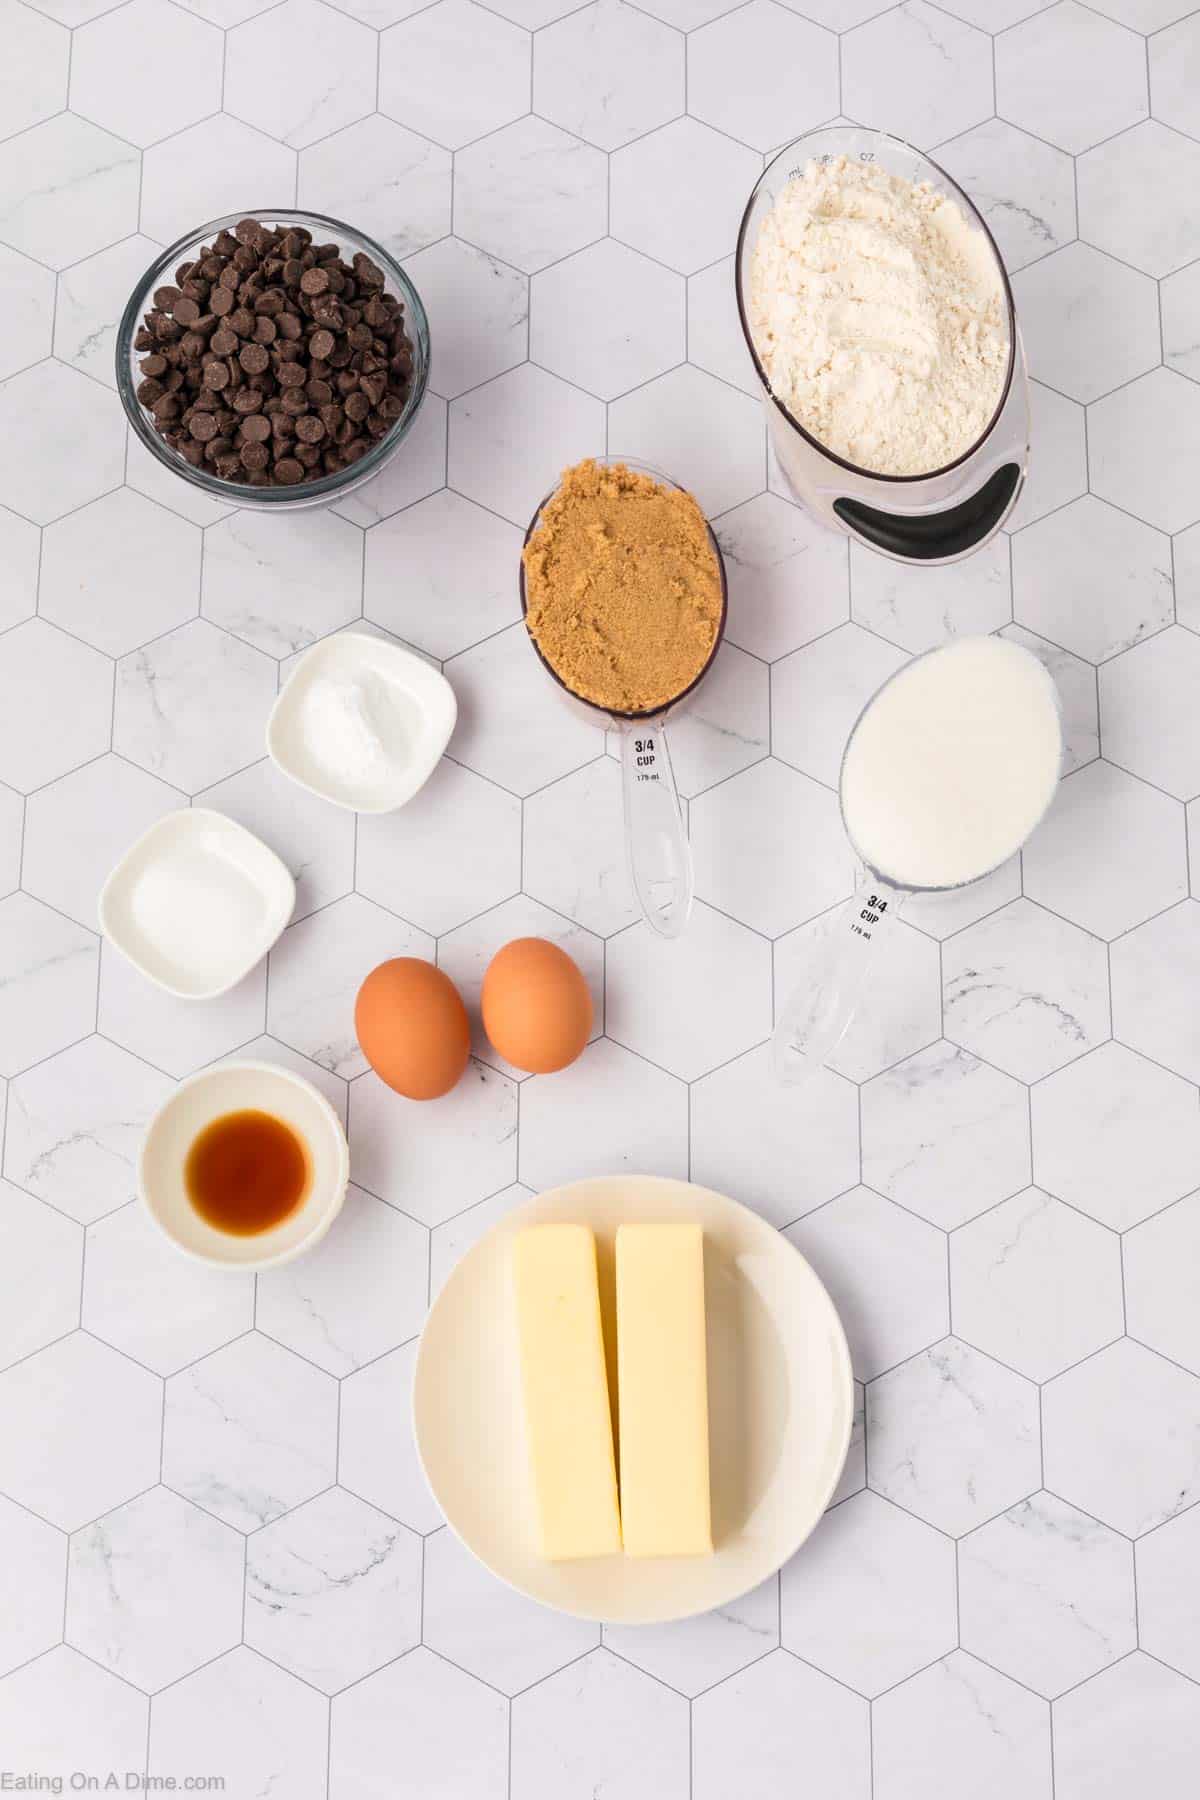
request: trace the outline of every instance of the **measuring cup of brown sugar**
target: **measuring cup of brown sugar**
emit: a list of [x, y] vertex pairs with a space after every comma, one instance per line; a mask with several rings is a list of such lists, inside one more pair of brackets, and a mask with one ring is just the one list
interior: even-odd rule
[[663, 937], [677, 938], [687, 926], [693, 899], [693, 866], [666, 735], [666, 720], [691, 697], [712, 664], [725, 632], [727, 581], [719, 545], [692, 494], [660, 472], [630, 458], [604, 457], [580, 462], [541, 502], [526, 533], [520, 568], [521, 607], [532, 645], [553, 681], [572, 705], [619, 732], [626, 851], [634, 889], [646, 922]]

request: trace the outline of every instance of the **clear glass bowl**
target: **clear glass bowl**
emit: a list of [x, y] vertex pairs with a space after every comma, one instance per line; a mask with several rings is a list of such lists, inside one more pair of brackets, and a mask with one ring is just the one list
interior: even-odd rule
[[[116, 381], [125, 413], [135, 434], [160, 464], [218, 501], [264, 511], [330, 505], [378, 474], [402, 444], [423, 401], [429, 378], [430, 342], [427, 315], [419, 294], [397, 261], [374, 240], [336, 219], [305, 211], [251, 208], [209, 222], [176, 241], [152, 264], [134, 290], [121, 317], [116, 344]], [[133, 350], [134, 339], [156, 288], [172, 282], [177, 264], [194, 258], [221, 230], [233, 231], [242, 219], [256, 218], [265, 224], [304, 227], [320, 242], [336, 242], [346, 262], [362, 251], [385, 273], [385, 287], [401, 301], [414, 360], [412, 386], [402, 414], [359, 460], [338, 471], [289, 486], [261, 487], [222, 479], [207, 469], [194, 467], [166, 444], [137, 397], [139, 352]]]
[[[882, 131], [856, 126], [835, 126], [816, 129], [784, 147], [768, 163], [750, 195], [740, 225], [735, 258], [736, 301], [743, 334], [766, 399], [797, 437], [854, 477], [899, 485], [927, 482], [963, 465], [984, 443], [1003, 412], [1013, 380], [1017, 334], [1013, 295], [1004, 263], [991, 231], [970, 198], [939, 165], [906, 142]], [[997, 269], [1005, 301], [1008, 344], [1008, 358], [1004, 381], [991, 418], [976, 440], [941, 468], [899, 476], [857, 467], [816, 438], [774, 392], [761, 361], [749, 320], [748, 297], [751, 264], [763, 219], [789, 181], [814, 160], [824, 161], [839, 156], [878, 164], [890, 173], [913, 183], [927, 182], [958, 205], [969, 224], [983, 234]]]

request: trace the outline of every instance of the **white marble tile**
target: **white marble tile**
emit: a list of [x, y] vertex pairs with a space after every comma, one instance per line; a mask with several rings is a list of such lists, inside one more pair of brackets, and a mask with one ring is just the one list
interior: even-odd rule
[[1136, 1549], [1138, 1623], [1142, 1647], [1194, 1680], [1200, 1677], [1200, 1627], [1193, 1601], [1200, 1570], [1200, 1509], [1193, 1509], [1139, 1540]]
[[360, 616], [364, 546], [362, 529], [331, 512], [315, 510], [280, 518], [250, 511], [237, 512], [205, 532], [201, 606], [207, 620], [275, 658], [289, 656]]
[[[732, 258], [725, 258], [688, 277], [688, 360], [757, 399], [761, 397], [761, 388], [742, 330], [736, 302]], [[837, 537], [811, 521], [809, 533], [812, 539], [828, 540], [832, 549], [837, 547]], [[809, 604], [814, 604], [820, 596], [809, 595]]]
[[531, 114], [456, 154], [454, 226], [457, 233], [475, 246], [530, 274], [604, 236], [608, 217], [606, 160], [602, 152]]
[[484, 974], [492, 959], [503, 946], [519, 938], [542, 938], [557, 944], [576, 963], [590, 990], [593, 1008], [591, 1039], [600, 1035], [604, 1021], [604, 952], [602, 943], [593, 934], [522, 894], [476, 917], [441, 938], [438, 947], [438, 964], [458, 987], [472, 1021], [474, 1055], [517, 1081], [527, 1073], [515, 1067], [490, 1043], [481, 1025], [480, 996]]
[[217, 522], [233, 509], [218, 502], [180, 478], [168, 467], [157, 460], [129, 429], [126, 442], [126, 481], [129, 488], [155, 500], [170, 511], [201, 526]]
[[434, 392], [450, 400], [523, 361], [527, 349], [529, 302], [528, 279], [512, 267], [455, 237], [446, 237], [408, 259], [406, 269], [438, 326], [432, 344], [430, 386]]
[[240, 1046], [233, 1056], [221, 1057], [221, 1061], [240, 1060], [257, 1060], [279, 1065], [300, 1075], [314, 1086], [327, 1098], [345, 1127], [348, 1109], [348, 1082], [268, 1035], [264, 1035]]
[[336, 1227], [304, 1258], [258, 1276], [255, 1321], [260, 1330], [334, 1375], [343, 1376], [417, 1334], [424, 1320], [428, 1282], [428, 1233], [420, 1226], [351, 1183]]
[[585, 456], [603, 454], [605, 437], [604, 409], [598, 401], [532, 365], [523, 365], [455, 400], [449, 414], [448, 484], [525, 531], [537, 507], [554, 486], [562, 469]]
[[690, 804], [689, 817], [697, 895], [712, 905], [773, 939], [847, 898], [853, 885], [853, 862], [834, 793], [771, 757], [713, 787]]
[[833, 34], [769, 0], [750, 0], [750, 4], [693, 32], [688, 39], [688, 111], [693, 116], [764, 153], [832, 117], [839, 111], [838, 46]]
[[1158, 292], [1151, 278], [1078, 241], [1045, 257], [1015, 278], [1014, 291], [1031, 373], [1078, 401], [1089, 402], [1156, 366], [1160, 357]]
[[525, 1083], [521, 1097], [520, 1178], [534, 1189], [542, 1190], [591, 1175], [624, 1172], [685, 1178], [688, 1170], [688, 1092], [683, 1083], [605, 1038], [590, 1045], [574, 1065], [556, 1074], [531, 1078]]
[[965, 562], [932, 568], [918, 564], [901, 564], [852, 541], [850, 554], [851, 616], [860, 625], [912, 653], [927, 650], [961, 635], [992, 632], [1012, 619], [1009, 543], [1003, 532]]
[[613, 154], [610, 166], [610, 230], [614, 236], [689, 276], [729, 253], [740, 216], [762, 166], [759, 156], [697, 120], [680, 118]]
[[1019, 1686], [958, 1649], [876, 1703], [872, 1710], [873, 1794], [880, 1800], [922, 1800], [930, 1793], [970, 1791], [974, 1800], [1005, 1800], [1018, 1791], [1026, 1800], [1051, 1800], [1053, 1785], [1050, 1762], [1050, 1708]]
[[254, 1322], [254, 1279], [250, 1273], [212, 1269], [182, 1256], [157, 1228], [142, 1205], [134, 1202], [96, 1223], [89, 1232], [82, 1323], [89, 1332], [161, 1375], [170, 1374], [249, 1330]]
[[1065, 1696], [1055, 1707], [1055, 1771], [1057, 1800], [1123, 1800], [1150, 1776], [1157, 1800], [1189, 1800], [1200, 1750], [1200, 1717], [1194, 1684], [1142, 1654], [1137, 1653]]
[[58, 270], [130, 234], [137, 226], [139, 157], [132, 145], [65, 111], [25, 134], [0, 143], [0, 233], [8, 246]]
[[1176, 205], [1176, 196], [1195, 183], [1200, 172], [1200, 144], [1155, 121], [1146, 121], [1134, 130], [1080, 157], [1077, 168], [1080, 233], [1090, 242], [1153, 276], [1164, 276], [1200, 256], [1200, 225], [1189, 208]]
[[952, 1648], [956, 1637], [954, 1545], [939, 1532], [872, 1492], [860, 1492], [829, 1512], [807, 1544], [782, 1570], [782, 1638], [784, 1646], [867, 1697], [878, 1694]]
[[[446, 931], [518, 891], [521, 878], [520, 801], [446, 757], [419, 796], [395, 814], [359, 819], [356, 872], [359, 891], [428, 931]], [[472, 843], [472, 858], [451, 892], [441, 872], [447, 850], [465, 838]]]
[[[374, 111], [376, 96], [377, 42], [367, 27], [313, 0], [288, 0], [231, 31], [227, 40], [223, 105], [229, 113], [294, 148], [303, 148]], [[268, 67], [273, 78], [262, 79]]]
[[953, 1336], [910, 1359], [868, 1385], [866, 1399], [871, 1485], [875, 1490], [948, 1533], [958, 1535], [1029, 1494], [1041, 1484], [1037, 1387]]
[[1200, 273], [1194, 263], [1167, 278], [1158, 285], [1162, 318], [1163, 358], [1167, 365], [1195, 380], [1200, 376], [1200, 351], [1195, 324]]
[[[78, 1331], [0, 1375], [0, 1485], [9, 1496], [65, 1530], [74, 1530], [154, 1483], [158, 1479], [162, 1383], [104, 1345]], [[55, 1431], [46, 1431], [46, 1419], [55, 1419]]]
[[102, 885], [125, 851], [160, 817], [186, 804], [186, 796], [118, 757], [104, 754], [31, 795], [26, 803], [25, 836], [22, 878], [26, 890], [91, 929], [97, 924], [97, 903]]
[[713, 516], [725, 512], [765, 489], [765, 441], [761, 408], [746, 394], [741, 393], [701, 370], [685, 364], [613, 402], [609, 410], [609, 443], [612, 454], [639, 456], [693, 492], [705, 512]]
[[1200, 1163], [1200, 1110], [1191, 1084], [1118, 1044], [1105, 1045], [1033, 1089], [1031, 1098], [1034, 1174], [1039, 1184], [1115, 1230], [1124, 1230], [1193, 1188]]
[[[1200, 722], [1193, 703], [1196, 682], [1200, 674], [1200, 640], [1191, 632], [1176, 626], [1118, 656], [1100, 670], [1100, 704], [1105, 753], [1114, 763], [1184, 801], [1200, 794]], [[1146, 730], [1146, 720], [1153, 716], [1154, 731]]]
[[515, 1694], [550, 1675], [600, 1643], [600, 1626], [540, 1606], [501, 1582], [473, 1557], [451, 1531], [443, 1529], [427, 1539], [425, 1549], [425, 1599], [422, 1620], [422, 1642], [458, 1667], [508, 1694]]
[[686, 1700], [600, 1649], [523, 1694], [513, 1703], [511, 1739], [511, 1800], [538, 1800], [553, 1793], [560, 1800], [588, 1800], [606, 1788], [631, 1800], [686, 1800], [689, 1790], [689, 1713]]
[[181, 1078], [207, 1063], [230, 1054], [261, 1034], [265, 1023], [266, 961], [227, 994], [202, 1005], [176, 998], [153, 985], [111, 946], [105, 946], [101, 958], [98, 1030], [168, 1074]]
[[[222, 105], [222, 35], [210, 24], [164, 0], [133, 0], [77, 30], [71, 57], [71, 106], [77, 114], [140, 145], [150, 145], [218, 111]], [[169, 84], [144, 80], [143, 59], [147, 43], [177, 72]]]
[[854, 1085], [828, 1070], [821, 1070], [805, 1088], [783, 1088], [774, 1077], [766, 1044], [732, 1060], [695, 1082], [691, 1114], [691, 1178], [736, 1197], [781, 1227], [854, 1185], [858, 1177], [858, 1101]]
[[1020, 899], [947, 940], [942, 947], [944, 1031], [947, 1037], [1023, 1081], [1037, 1081], [1109, 1037], [1107, 951], [1104, 942], [1025, 899]]
[[865, 1391], [862, 1382], [854, 1381], [854, 1406], [848, 1450], [842, 1473], [827, 1510], [831, 1509], [852, 1495], [862, 1491], [866, 1486]]
[[1200, 135], [1200, 117], [1195, 84], [1200, 38], [1195, 18], [1182, 18], [1169, 28], [1156, 34], [1148, 45], [1152, 113], [1167, 124], [1194, 137]]
[[491, 512], [447, 488], [388, 518], [367, 534], [364, 609], [368, 617], [407, 642], [441, 659], [452, 657], [512, 623], [518, 610], [517, 575], [522, 533]]
[[768, 1655], [779, 1642], [779, 1583], [774, 1575], [749, 1592], [719, 1609], [689, 1619], [657, 1626], [604, 1626], [603, 1642], [619, 1656], [684, 1694], [695, 1697]]
[[204, 620], [195, 620], [122, 659], [118, 664], [112, 747], [122, 756], [192, 794], [262, 757], [266, 722], [276, 691], [276, 674], [272, 660]]
[[735, 1792], [745, 1800], [789, 1800], [799, 1768], [827, 1800], [864, 1800], [870, 1792], [870, 1737], [867, 1705], [858, 1696], [779, 1650], [702, 1696], [693, 1709], [693, 1792], [697, 1800], [721, 1800]]
[[[841, 1041], [828, 1058], [828, 1066], [855, 1082], [863, 1082], [940, 1039], [942, 1032], [942, 997], [937, 944], [898, 919], [884, 936], [870, 971], [867, 987]], [[845, 905], [836, 907], [779, 940], [775, 948], [774, 980], [777, 1018], [796, 992], [823, 982], [827, 977], [830, 939], [849, 930]]]
[[0, 1072], [10, 1077], [86, 1035], [95, 1024], [96, 984], [99, 947], [96, 937], [21, 892], [0, 901], [0, 984], [6, 996], [0, 1023]]
[[534, 276], [530, 285], [530, 359], [586, 391], [610, 401], [682, 362], [686, 351], [686, 285], [682, 277], [608, 237]]
[[345, 1488], [422, 1534], [441, 1525], [443, 1518], [428, 1488], [417, 1457], [411, 1422], [411, 1386], [416, 1344], [410, 1344], [392, 1352], [345, 1379], [341, 1388], [338, 1479]]
[[845, 624], [821, 637], [774, 666], [771, 679], [772, 749], [776, 755], [835, 790], [838, 785], [842, 759], [851, 730], [870, 697], [907, 659], [903, 651], [857, 625]]
[[[149, 1766], [151, 1775], [161, 1781], [171, 1775], [179, 1787], [188, 1776], [201, 1772], [221, 1781], [228, 1800], [249, 1800], [278, 1791], [293, 1800], [324, 1800], [327, 1753], [327, 1706], [321, 1697], [247, 1648], [237, 1648], [156, 1698], [152, 1711]], [[221, 1720], [220, 1732], [214, 1735], [213, 1720]]]
[[[1040, 13], [998, 37], [996, 44], [996, 107], [1001, 116], [1070, 152], [1082, 152], [1145, 118], [1149, 107], [1142, 48], [1127, 30], [1072, 0], [1064, 0], [1064, 4]], [[1062, 81], [1062, 71], [1066, 64], [1088, 68], [1088, 81]]]
[[535, 35], [533, 42], [533, 106], [539, 114], [606, 151], [614, 150], [684, 112], [684, 46], [677, 33], [633, 6], [594, 4], [577, 9], [567, 17]]
[[1042, 1390], [1045, 1485], [1052, 1491], [1130, 1536], [1139, 1536], [1200, 1499], [1200, 1380], [1126, 1338], [1050, 1382]]
[[943, 1233], [861, 1186], [789, 1226], [787, 1237], [807, 1256], [833, 1299], [847, 1334], [856, 1375], [866, 1382], [944, 1337], [950, 1328], [946, 1282], [946, 1245]]
[[354, 1002], [361, 983], [377, 964], [401, 955], [432, 960], [433, 944], [427, 935], [359, 895], [351, 894], [288, 928], [271, 954], [267, 1018], [270, 1033], [325, 1068], [348, 1079], [363, 1072], [368, 1065], [354, 1035]]
[[964, 1339], [1036, 1381], [1043, 1381], [1121, 1335], [1124, 1326], [1120, 1243], [1116, 1235], [1033, 1187], [951, 1234], [950, 1240], [950, 1279], [955, 1329]]
[[1022, 493], [1006, 525], [1011, 533], [1089, 491], [1088, 451], [1085, 441], [1085, 409], [1034, 380], [1029, 385], [1031, 440], [1037, 444], [1036, 454], [1032, 455]]
[[66, 1641], [148, 1693], [158, 1691], [236, 1644], [241, 1635], [243, 1547], [237, 1533], [163, 1487], [158, 1487], [94, 1522], [71, 1539]]
[[1123, 1247], [1126, 1288], [1127, 1326], [1130, 1334], [1200, 1375], [1200, 1254], [1200, 1196], [1194, 1195], [1141, 1224], [1128, 1234]]
[[17, 888], [21, 875], [23, 845], [25, 802], [21, 796], [11, 789], [0, 785], [0, 893], [8, 894]]
[[90, 1038], [19, 1077], [10, 1085], [4, 1168], [9, 1179], [86, 1224], [132, 1199], [136, 1188], [135, 1159], [145, 1126], [172, 1089], [170, 1081], [122, 1049], [97, 1037]]
[[1200, 958], [1200, 941], [1197, 936], [1200, 907], [1189, 899], [1134, 930], [1114, 945], [1111, 954], [1114, 1035], [1132, 1048], [1141, 1051], [1194, 1082], [1200, 1079], [1200, 1025], [1188, 1003]]
[[422, 1562], [420, 1542], [411, 1532], [336, 1487], [251, 1536], [247, 1546], [245, 1643], [325, 1693], [333, 1694], [414, 1646], [420, 1639]]
[[56, 304], [53, 314], [54, 353], [60, 359], [110, 387], [115, 387], [114, 360], [117, 325], [131, 290], [158, 254], [159, 245], [136, 233], [59, 273]]
[[843, 32], [861, 24], [887, 10], [887, 0], [805, 0], [805, 16], [838, 32]]
[[890, 130], [919, 145], [933, 144], [988, 119], [994, 110], [991, 43], [984, 33], [923, 0], [904, 0], [903, 4], [847, 36], [842, 43], [841, 106], [848, 115], [869, 124], [886, 119]]
[[521, 879], [526, 892], [603, 937], [633, 922], [639, 911], [629, 875], [624, 844], [624, 815], [620, 773], [612, 758], [604, 756], [530, 796], [524, 803]]
[[[1086, 496], [1012, 537], [1014, 611], [1019, 622], [1097, 664], [1162, 628], [1173, 620], [1171, 545], [1165, 536], [1093, 496]], [[1083, 608], [1071, 600], [1083, 588], [1089, 603]]]
[[470, 0], [443, 0], [388, 30], [381, 38], [379, 100], [380, 110], [450, 150], [460, 149], [528, 112], [530, 89], [530, 48], [527, 33]]
[[[764, 760], [769, 755], [769, 671], [763, 663], [730, 644], [722, 644], [700, 687], [669, 718], [669, 746], [679, 792], [690, 799], [740, 770]], [[615, 733], [609, 739], [610, 755], [620, 753]]]
[[508, 1709], [503, 1697], [421, 1647], [367, 1679], [333, 1701], [329, 1764], [329, 1800], [393, 1800], [397, 1769], [424, 1800], [504, 1800], [507, 1790]]
[[[67, 1539], [63, 1534], [5, 1498], [0, 1499], [0, 1671], [6, 1675], [60, 1642], [63, 1619], [62, 1599], [66, 1572]], [[7, 1682], [0, 1689], [0, 1716], [3, 1712]]]
[[28, 8], [13, 5], [4, 9], [6, 52], [4, 71], [0, 72], [0, 129], [7, 138], [59, 112], [66, 104], [71, 37], [58, 22]]
[[197, 795], [198, 804], [212, 807], [249, 828], [281, 856], [298, 885], [295, 918], [300, 919], [348, 893], [353, 888], [355, 860], [355, 815], [303, 790], [289, 780], [266, 758]]
[[13, 1674], [0, 1685], [0, 1733], [9, 1767], [63, 1782], [64, 1793], [73, 1773], [113, 1769], [139, 1771], [145, 1767], [147, 1699], [71, 1649], [59, 1647]]
[[[77, 371], [53, 360], [26, 370], [0, 386], [0, 478], [7, 503], [34, 523], [46, 524], [121, 484], [124, 468], [124, 427], [111, 395]], [[71, 458], [61, 455], [64, 440], [73, 445]]]
[[112, 666], [108, 659], [42, 621], [30, 619], [6, 635], [0, 667], [0, 775], [10, 786], [27, 793], [99, 755], [109, 747], [113, 698]]
[[603, 749], [602, 728], [604, 715], [581, 710], [556, 687], [531, 648], [524, 625], [517, 623], [451, 660], [445, 670], [458, 698], [458, 721], [450, 746], [453, 757], [514, 793], [527, 794], [593, 760]]
[[297, 204], [354, 224], [398, 257], [408, 257], [449, 232], [451, 211], [451, 157], [448, 151], [376, 113], [302, 150], [298, 160]]
[[472, 1060], [455, 1090], [435, 1103], [409, 1101], [385, 1086], [372, 1072], [358, 1078], [351, 1088], [350, 1129], [353, 1165], [362, 1186], [426, 1224], [434, 1225], [508, 1185], [516, 1176], [517, 1087], [488, 1065]]
[[296, 157], [294, 151], [222, 112], [147, 151], [142, 159], [140, 229], [165, 245], [201, 223], [244, 207], [248, 193], [258, 192], [278, 206], [291, 206], [296, 190]]
[[[1076, 229], [1073, 161], [1068, 154], [998, 118], [992, 118], [938, 148], [937, 159], [962, 186], [989, 225], [1011, 274], [1072, 239]], [[1000, 10], [993, 0], [984, 0], [973, 22], [993, 29]], [[1033, 9], [1031, 0], [1015, 0], [1021, 12]], [[958, 16], [968, 17], [968, 8], [957, 0]]]
[[1135, 1645], [1133, 1554], [1130, 1544], [1096, 1519], [1041, 1491], [960, 1540], [958, 1552], [960, 1619], [963, 1646], [1047, 1698], [1053, 1697], [1125, 1655]]
[[862, 1090], [863, 1178], [868, 1184], [943, 1228], [951, 1229], [1026, 1186], [1030, 1179], [1028, 1108], [1025, 1088], [964, 1050], [943, 1041], [920, 1052], [865, 1085]]
[[124, 486], [50, 526], [44, 534], [39, 609], [41, 616], [117, 658], [197, 615], [200, 587], [201, 534], [195, 527]]
[[334, 1380], [258, 1333], [251, 1333], [175, 1375], [167, 1383], [163, 1430], [162, 1479], [175, 1491], [244, 1533], [267, 1523], [323, 1490], [335, 1480], [338, 1397]]
[[0, 593], [0, 628], [6, 629], [33, 615], [35, 611], [40, 553], [40, 532], [36, 526], [4, 508], [0, 508], [0, 553], [3, 557], [5, 577]]
[[766, 941], [699, 902], [695, 908], [686, 936], [665, 944], [642, 921], [608, 943], [606, 1029], [611, 1037], [686, 1080], [694, 1079], [761, 1041], [770, 1031], [770, 951]]
[[445, 484], [447, 456], [447, 405], [437, 395], [427, 393], [401, 445], [379, 473], [337, 505], [338, 515], [366, 529], [437, 491]]
[[1023, 852], [1024, 884], [1028, 896], [1105, 938], [1115, 937], [1183, 897], [1188, 890], [1182, 808], [1168, 796], [1101, 760], [1064, 781], [1051, 811]]
[[0, 1184], [0, 1367], [8, 1366], [74, 1329], [79, 1322], [83, 1235], [78, 1226], [37, 1200], [5, 1182]]
[[[430, 1298], [435, 1297], [462, 1256], [514, 1207], [532, 1197], [532, 1190], [517, 1182], [434, 1228], [430, 1235]], [[437, 1510], [430, 1497], [429, 1505], [433, 1512]]]
[[[6, 338], [0, 353], [0, 381], [49, 355], [54, 313], [55, 278], [50, 270], [0, 245], [0, 301], [6, 321]], [[26, 12], [29, 18], [37, 22], [37, 15]]]

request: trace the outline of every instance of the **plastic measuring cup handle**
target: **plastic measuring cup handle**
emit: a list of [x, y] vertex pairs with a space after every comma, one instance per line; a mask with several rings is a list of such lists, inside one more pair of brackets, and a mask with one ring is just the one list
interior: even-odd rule
[[645, 919], [659, 935], [671, 938], [681, 935], [690, 917], [693, 895], [692, 860], [673, 774], [665, 732], [659, 721], [625, 724], [620, 730], [626, 848], [632, 881]]
[[777, 1079], [790, 1086], [802, 1083], [823, 1068], [840, 1043], [858, 1009], [868, 975], [887, 921], [896, 915], [905, 893], [872, 876], [864, 883], [836, 919], [827, 943], [822, 945], [815, 969], [796, 991], [791, 994], [777, 1022], [772, 1043], [772, 1060]]

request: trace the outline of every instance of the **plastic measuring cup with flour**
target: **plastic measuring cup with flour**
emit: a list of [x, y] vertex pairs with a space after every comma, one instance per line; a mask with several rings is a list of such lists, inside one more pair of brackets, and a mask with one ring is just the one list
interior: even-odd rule
[[789, 999], [776, 1025], [772, 1055], [778, 1078], [793, 1084], [822, 1068], [839, 1044], [857, 1011], [881, 937], [909, 894], [960, 888], [992, 872], [1019, 851], [1045, 815], [1057, 788], [1064, 751], [1058, 689], [1042, 664], [1022, 646], [999, 637], [967, 637], [917, 657], [897, 671], [867, 703], [851, 732], [842, 761], [839, 788], [843, 824], [866, 873], [864, 881], [838, 921], [818, 967]]

